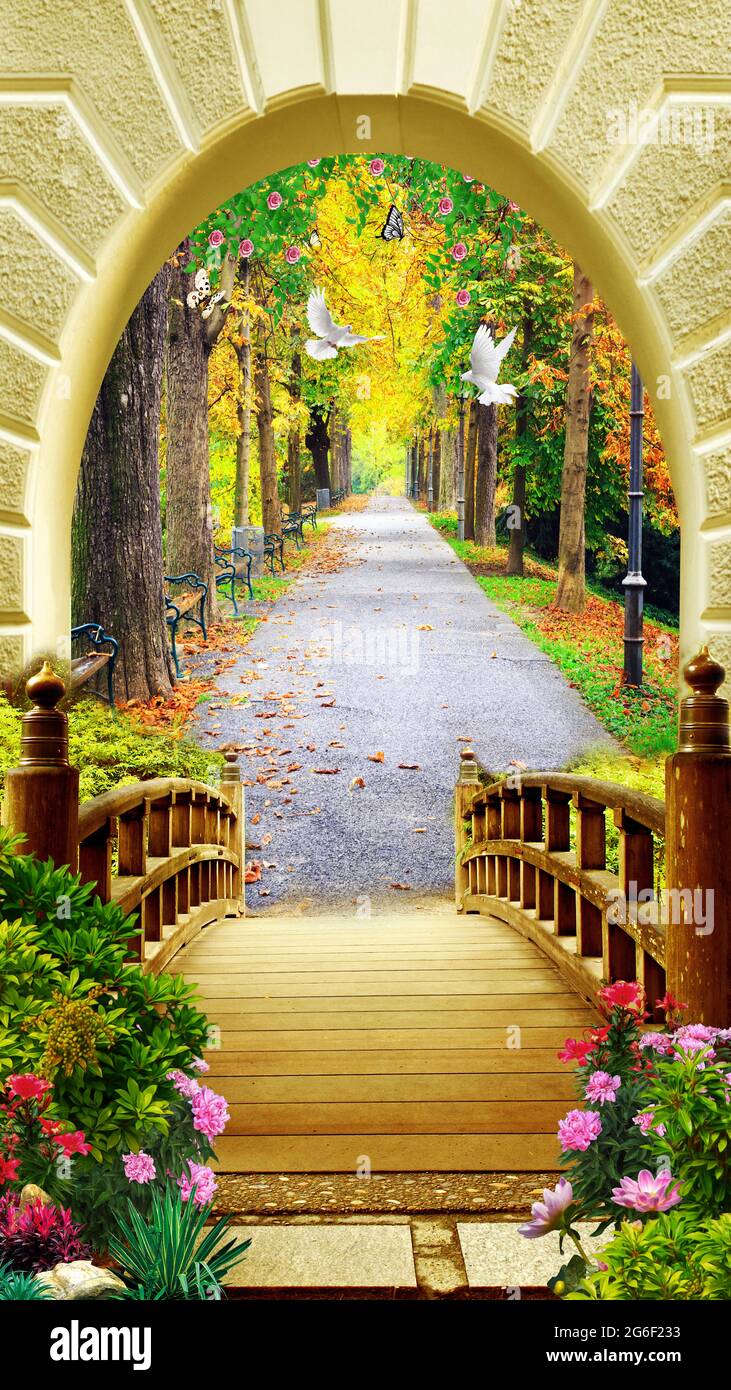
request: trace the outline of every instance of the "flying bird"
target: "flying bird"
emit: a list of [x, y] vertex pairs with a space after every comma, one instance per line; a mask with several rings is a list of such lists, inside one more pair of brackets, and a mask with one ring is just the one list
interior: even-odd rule
[[470, 357], [471, 369], [461, 375], [461, 380], [476, 385], [479, 389], [478, 400], [482, 405], [497, 404], [507, 404], [519, 394], [512, 384], [498, 385], [497, 378], [502, 360], [513, 343], [517, 329], [513, 328], [501, 341], [499, 345], [495, 345], [491, 331], [486, 325], [482, 324], [477, 331], [472, 345]]
[[325, 304], [325, 295], [323, 290], [313, 290], [308, 298], [307, 311], [308, 321], [312, 330], [319, 337], [305, 341], [305, 347], [309, 355], [317, 360], [323, 360], [337, 358], [339, 348], [348, 348], [370, 341], [378, 340], [384, 336], [367, 337], [351, 333], [352, 325], [337, 326]]

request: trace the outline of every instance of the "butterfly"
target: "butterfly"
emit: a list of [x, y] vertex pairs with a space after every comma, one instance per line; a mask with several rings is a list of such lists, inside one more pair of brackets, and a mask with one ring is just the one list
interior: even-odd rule
[[379, 234], [384, 241], [388, 241], [396, 239], [403, 239], [404, 235], [404, 225], [402, 215], [393, 203], [390, 207], [386, 220]]
[[196, 272], [194, 283], [195, 287], [186, 297], [186, 301], [189, 308], [195, 308], [199, 306], [208, 298], [208, 303], [202, 311], [202, 318], [208, 318], [217, 304], [226, 297], [224, 291], [220, 290], [211, 295], [211, 286], [207, 271], [203, 267]]

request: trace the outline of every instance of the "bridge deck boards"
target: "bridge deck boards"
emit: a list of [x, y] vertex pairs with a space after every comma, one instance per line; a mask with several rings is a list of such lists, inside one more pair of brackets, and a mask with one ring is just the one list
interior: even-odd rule
[[503, 923], [426, 913], [353, 923], [332, 918], [226, 920], [209, 928], [175, 959], [173, 967], [198, 986], [203, 1009], [220, 1030], [219, 1045], [208, 1051], [211, 1084], [228, 1098], [231, 1119], [217, 1146], [219, 1169], [228, 1172], [354, 1172], [367, 1160], [373, 1171], [540, 1171], [557, 1165], [556, 1126], [573, 1099], [570, 1073], [555, 1056], [561, 1042], [596, 1021], [596, 1015], [574, 995], [542, 952]]

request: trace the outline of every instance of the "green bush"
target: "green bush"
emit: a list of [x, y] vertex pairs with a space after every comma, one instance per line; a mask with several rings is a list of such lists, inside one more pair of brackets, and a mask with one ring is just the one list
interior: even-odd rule
[[52, 1296], [37, 1279], [34, 1274], [22, 1271], [13, 1270], [9, 1264], [2, 1264], [0, 1268], [0, 1301], [51, 1301]]
[[690, 1213], [674, 1210], [642, 1223], [625, 1221], [613, 1239], [601, 1252], [601, 1262], [607, 1268], [586, 1275], [578, 1288], [565, 1295], [566, 1300], [621, 1301], [647, 1301], [728, 1300], [731, 1296], [731, 1215], [724, 1214], [714, 1219], [700, 1221]]
[[205, 1228], [211, 1211], [208, 1206], [197, 1207], [193, 1199], [185, 1200], [179, 1191], [168, 1186], [164, 1194], [154, 1192], [150, 1216], [146, 1221], [131, 1200], [128, 1204], [129, 1220], [119, 1221], [119, 1236], [109, 1240], [109, 1253], [119, 1264], [130, 1283], [128, 1297], [148, 1301], [220, 1298], [222, 1277], [240, 1260], [242, 1253], [252, 1243], [230, 1240], [222, 1244], [222, 1238], [230, 1223], [230, 1217], [221, 1218], [214, 1226]]
[[[160, 732], [144, 728], [131, 716], [122, 711], [111, 711], [98, 700], [84, 699], [75, 703], [69, 718], [69, 761], [80, 770], [80, 795], [82, 800], [90, 799], [121, 784], [158, 777], [177, 776], [209, 781], [212, 766], [220, 766], [224, 761], [221, 754], [202, 749], [190, 739], [181, 737], [179, 728]], [[18, 762], [21, 722], [19, 711], [0, 695], [0, 784], [4, 781], [7, 770]]]

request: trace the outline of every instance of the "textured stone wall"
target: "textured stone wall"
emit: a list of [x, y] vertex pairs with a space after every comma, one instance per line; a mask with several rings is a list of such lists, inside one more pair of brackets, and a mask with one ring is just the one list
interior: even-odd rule
[[[0, 55], [0, 658], [0, 667], [13, 666], [40, 650], [63, 651], [68, 632], [69, 526], [78, 459], [96, 391], [118, 334], [149, 279], [186, 230], [214, 204], [251, 180], [304, 157], [340, 150], [399, 150], [445, 160], [514, 196], [582, 261], [616, 314], [646, 378], [669, 457], [683, 524], [682, 643], [686, 655], [703, 635], [723, 659], [731, 660], [731, 453], [728, 262], [729, 21], [724, 0], [402, 0], [162, 0], [4, 0]], [[361, 114], [371, 119], [371, 139], [362, 139]]]

